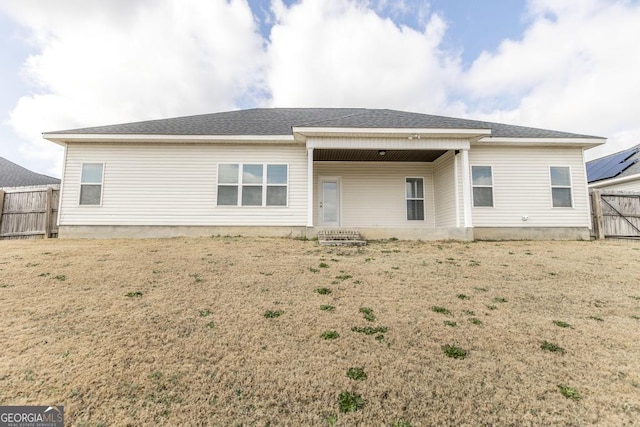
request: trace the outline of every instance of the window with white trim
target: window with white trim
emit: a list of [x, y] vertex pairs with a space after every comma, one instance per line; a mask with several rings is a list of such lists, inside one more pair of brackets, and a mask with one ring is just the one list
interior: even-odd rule
[[288, 178], [288, 164], [262, 164], [258, 163], [240, 164], [218, 164], [218, 181], [217, 206], [287, 206]]
[[103, 175], [104, 163], [83, 163], [81, 170], [80, 195], [79, 200], [79, 205], [100, 205], [101, 201], [103, 182]]
[[492, 166], [472, 166], [472, 182], [473, 204], [474, 207], [493, 207], [494, 203], [493, 196], [493, 189]]
[[406, 194], [406, 198], [407, 220], [424, 220], [424, 182], [423, 178], [416, 178], [410, 177], [405, 180]]
[[550, 166], [550, 175], [552, 198], [552, 207], [572, 207], [572, 197], [571, 174], [570, 167], [566, 167]]

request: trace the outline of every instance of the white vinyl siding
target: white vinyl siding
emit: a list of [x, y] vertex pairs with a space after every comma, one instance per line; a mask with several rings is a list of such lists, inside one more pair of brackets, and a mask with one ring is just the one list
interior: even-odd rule
[[[473, 146], [469, 153], [470, 163], [476, 165], [491, 164], [493, 169], [494, 209], [473, 208], [473, 227], [590, 227], [590, 217], [582, 150], [578, 148], [546, 147], [483, 147]], [[573, 198], [573, 209], [552, 208], [552, 198], [549, 174], [550, 166], [561, 165], [570, 167]], [[528, 218], [523, 222], [523, 216]]]
[[[428, 163], [361, 162], [314, 162], [314, 188], [316, 192], [314, 196], [314, 224], [318, 225], [318, 176], [341, 177], [341, 226], [348, 227], [416, 227], [435, 227], [434, 218], [433, 186], [432, 165]], [[420, 222], [407, 220], [406, 205], [406, 179], [410, 176], [424, 177], [425, 220]]]
[[[454, 160], [454, 155], [451, 150], [441, 156], [433, 163], [434, 167], [433, 182], [434, 180], [435, 227], [454, 227], [457, 225], [456, 214], [456, 192]], [[461, 194], [462, 188], [460, 185], [459, 191]], [[460, 208], [460, 212], [463, 208], [461, 204]]]
[[[304, 146], [278, 145], [194, 144], [89, 144], [75, 143], [68, 145], [60, 212], [60, 225], [151, 225], [222, 226], [227, 225], [246, 226], [306, 226], [307, 192], [306, 178], [307, 170], [306, 151]], [[217, 206], [217, 167], [219, 163], [288, 164], [288, 207], [241, 207]], [[82, 163], [94, 163], [105, 162], [102, 206], [78, 206]]]

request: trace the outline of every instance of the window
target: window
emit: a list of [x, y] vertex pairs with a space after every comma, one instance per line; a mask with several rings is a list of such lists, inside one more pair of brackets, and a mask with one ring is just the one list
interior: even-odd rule
[[571, 173], [569, 167], [558, 167], [550, 166], [550, 173], [552, 197], [552, 207], [572, 207]]
[[472, 166], [472, 177], [473, 207], [493, 207], [493, 191], [492, 166]]
[[406, 178], [406, 196], [407, 216], [407, 220], [424, 220], [424, 193], [423, 178]]
[[80, 193], [80, 205], [101, 205], [101, 199], [103, 179], [103, 163], [82, 163]]
[[218, 188], [217, 205], [222, 206], [287, 206], [288, 165], [276, 164], [218, 164]]

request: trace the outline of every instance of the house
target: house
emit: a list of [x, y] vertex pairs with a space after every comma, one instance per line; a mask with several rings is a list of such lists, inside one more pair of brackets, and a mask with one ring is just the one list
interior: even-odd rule
[[619, 191], [640, 192], [640, 144], [636, 146], [601, 158], [592, 160], [586, 163], [588, 184], [589, 188], [594, 188]]
[[66, 147], [59, 221], [60, 237], [125, 237], [199, 235], [315, 236], [326, 229], [357, 230], [367, 239], [396, 237], [402, 239], [589, 239], [590, 218], [583, 150], [605, 143], [604, 138], [541, 129], [382, 109], [338, 108], [278, 108], [235, 111], [44, 133], [44, 138]]
[[60, 179], [55, 178], [33, 172], [10, 161], [4, 158], [0, 157], [0, 189], [7, 191], [12, 191], [20, 189], [33, 189], [53, 187], [58, 188], [60, 184]]

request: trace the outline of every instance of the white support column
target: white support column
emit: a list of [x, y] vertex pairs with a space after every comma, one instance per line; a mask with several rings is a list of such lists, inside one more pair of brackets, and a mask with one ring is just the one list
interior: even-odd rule
[[314, 190], [313, 181], [314, 174], [313, 167], [314, 164], [313, 159], [314, 148], [307, 148], [308, 162], [307, 169], [307, 188], [308, 186], [307, 195], [307, 227], [313, 227], [313, 219], [314, 205], [313, 188]]
[[471, 199], [470, 171], [468, 153], [467, 149], [461, 150], [462, 156], [462, 170], [463, 192], [464, 220], [464, 225], [467, 229], [473, 226], [472, 222]]
[[457, 152], [458, 151], [454, 150], [454, 173], [455, 197], [456, 227], [460, 227], [460, 199], [459, 178], [459, 162]]

